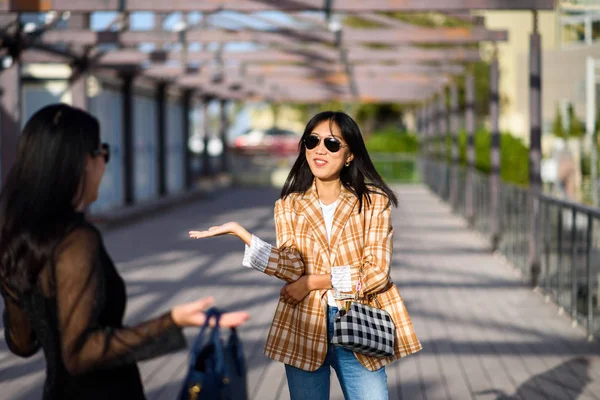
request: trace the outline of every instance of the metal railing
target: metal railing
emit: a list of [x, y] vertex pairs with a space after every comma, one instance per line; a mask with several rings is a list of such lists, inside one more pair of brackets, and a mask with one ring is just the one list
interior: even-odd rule
[[[600, 332], [600, 256], [600, 209], [560, 199], [544, 194], [538, 194], [534, 199], [540, 211], [540, 237], [536, 238], [541, 249], [540, 260], [541, 269], [537, 278], [537, 289], [543, 293], [547, 301], [551, 300], [559, 306], [559, 313], [568, 312], [574, 325], [580, 324], [586, 328], [590, 340]], [[440, 197], [451, 204], [455, 212], [469, 219], [474, 229], [485, 235], [491, 235], [492, 213], [489, 176], [476, 171], [471, 172], [473, 215], [467, 216], [467, 198], [468, 172], [465, 167], [450, 165], [444, 162], [422, 158], [421, 165], [425, 183]], [[498, 249], [510, 263], [520, 270], [523, 277], [529, 281], [531, 273], [529, 255], [531, 194], [527, 188], [500, 183], [499, 218], [501, 230], [501, 238]], [[453, 181], [456, 185], [456, 196], [452, 199]]]
[[553, 300], [559, 307], [560, 312], [568, 311], [574, 324], [579, 323], [587, 327], [590, 338], [600, 331], [600, 325], [598, 301], [600, 293], [599, 277], [600, 265], [600, 210], [580, 204], [558, 199], [543, 194], [539, 195], [542, 223], [542, 259], [543, 267], [540, 279], [541, 286], [546, 297]]

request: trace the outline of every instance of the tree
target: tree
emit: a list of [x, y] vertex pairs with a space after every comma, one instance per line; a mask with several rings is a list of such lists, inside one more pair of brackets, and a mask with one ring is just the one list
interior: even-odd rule
[[585, 135], [585, 131], [584, 124], [578, 118], [574, 111], [572, 104], [568, 104], [567, 111], [569, 118], [569, 137], [574, 138], [581, 138]]
[[566, 138], [566, 134], [563, 123], [562, 114], [560, 110], [560, 107], [557, 106], [556, 113], [553, 124], [553, 132], [556, 137], [562, 138]]

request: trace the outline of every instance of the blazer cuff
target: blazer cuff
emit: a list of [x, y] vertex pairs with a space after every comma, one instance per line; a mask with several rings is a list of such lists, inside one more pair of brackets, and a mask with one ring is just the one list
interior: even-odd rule
[[251, 246], [246, 245], [242, 264], [246, 267], [255, 269], [263, 273], [267, 267], [272, 248], [270, 244], [253, 235], [252, 234]]

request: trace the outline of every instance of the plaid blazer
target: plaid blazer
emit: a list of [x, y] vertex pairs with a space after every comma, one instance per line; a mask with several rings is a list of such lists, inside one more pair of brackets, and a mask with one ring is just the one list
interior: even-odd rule
[[[315, 184], [303, 194], [293, 194], [277, 201], [275, 205], [275, 215], [277, 246], [272, 247], [265, 273], [291, 283], [305, 274], [328, 274], [333, 266], [350, 266], [354, 291], [359, 277], [359, 267], [363, 266], [362, 287], [364, 295], [381, 291], [390, 283], [389, 273], [392, 248], [393, 229], [390, 222], [391, 207], [386, 207], [388, 198], [380, 194], [370, 194], [371, 203], [364, 199], [362, 211], [358, 214], [358, 198], [342, 186], [340, 201], [335, 211], [329, 244]], [[314, 371], [322, 365], [327, 353], [327, 290], [314, 290], [296, 307], [279, 300], [265, 347], [265, 354], [273, 359], [307, 371]], [[392, 284], [391, 288], [376, 296], [379, 303], [391, 316], [396, 326], [395, 356], [385, 358], [373, 357], [355, 353], [360, 362], [369, 370], [374, 371], [395, 360], [419, 351], [422, 347], [415, 333], [409, 316], [397, 287]]]

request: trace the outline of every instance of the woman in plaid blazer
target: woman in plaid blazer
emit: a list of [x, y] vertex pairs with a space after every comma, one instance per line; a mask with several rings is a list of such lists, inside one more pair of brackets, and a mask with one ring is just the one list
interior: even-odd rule
[[[377, 172], [368, 154], [358, 126], [349, 116], [341, 112], [323, 112], [313, 117], [307, 125], [300, 142], [300, 153], [290, 172], [275, 208], [277, 245], [273, 246], [251, 234], [235, 221], [204, 231], [190, 231], [191, 238], [201, 238], [226, 234], [236, 235], [247, 244], [243, 264], [285, 281], [266, 344], [265, 355], [285, 364], [291, 399], [329, 399], [330, 367], [335, 369], [346, 399], [388, 399], [387, 380], [384, 366], [394, 360], [419, 351], [421, 347], [399, 292], [389, 277], [392, 246], [391, 205], [397, 205], [396, 197]], [[354, 297], [374, 296], [380, 306], [390, 314], [396, 326], [395, 355], [390, 357], [371, 357], [331, 345], [334, 317], [345, 301]]]

